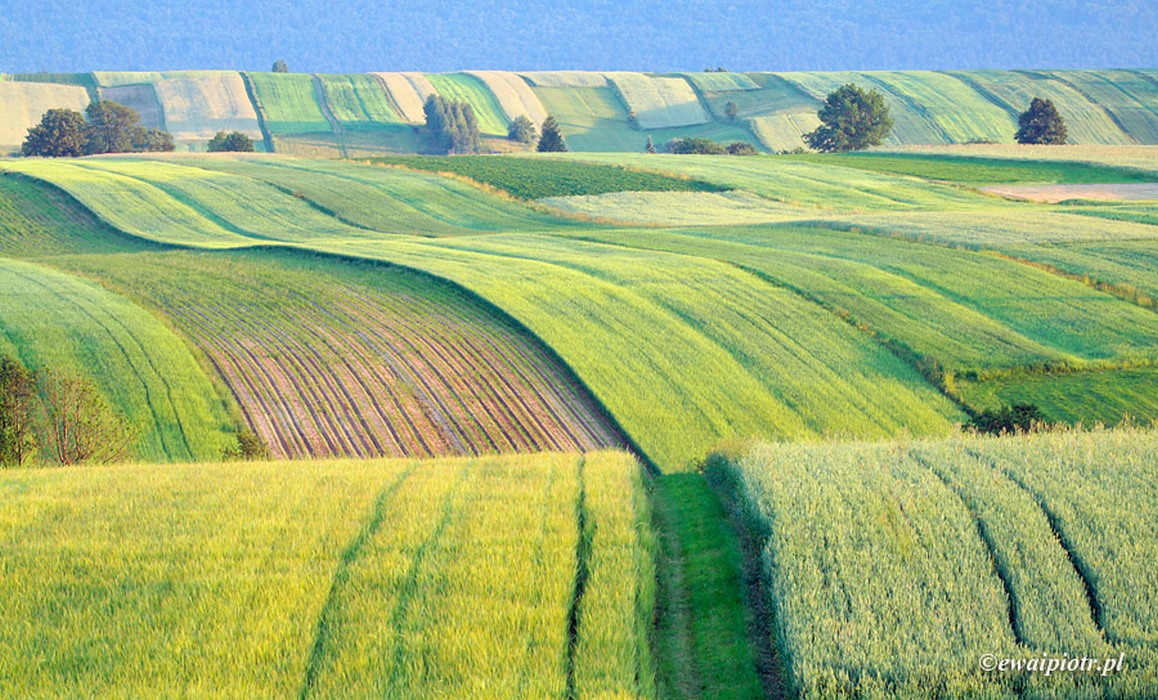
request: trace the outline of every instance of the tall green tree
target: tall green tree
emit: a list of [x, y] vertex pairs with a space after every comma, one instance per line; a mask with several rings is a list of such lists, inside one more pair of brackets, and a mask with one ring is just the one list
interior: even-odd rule
[[36, 427], [39, 410], [39, 400], [36, 384], [36, 376], [13, 357], [5, 355], [0, 358], [0, 465], [20, 467], [27, 463], [34, 455], [37, 449]]
[[803, 136], [811, 148], [824, 152], [840, 152], [865, 149], [871, 146], [879, 145], [892, 129], [893, 122], [883, 96], [875, 89], [867, 91], [851, 83], [842, 86], [827, 96], [824, 106], [817, 114], [822, 124], [815, 130]]
[[439, 95], [430, 95], [424, 104], [427, 133], [434, 149], [442, 153], [455, 154], [477, 153], [481, 150], [482, 140], [477, 118], [472, 106], [464, 101], [451, 101]]
[[87, 138], [87, 125], [84, 117], [81, 113], [68, 109], [50, 109], [43, 115], [39, 124], [30, 128], [21, 150], [23, 156], [61, 157], [77, 157], [83, 155]]
[[122, 153], [132, 151], [134, 146], [134, 136], [139, 136], [140, 116], [136, 111], [129, 107], [110, 100], [100, 100], [90, 103], [86, 110], [88, 122], [88, 138], [85, 149], [85, 154]]
[[542, 132], [537, 147], [537, 152], [566, 152], [568, 149], [558, 124], [553, 116], [548, 116], [542, 126]]
[[272, 72], [279, 73], [288, 73], [288, 66], [285, 60], [281, 59], [277, 59], [272, 66]]
[[1051, 100], [1036, 97], [1031, 100], [1029, 108], [1019, 116], [1019, 128], [1015, 135], [1016, 141], [1021, 144], [1061, 145], [1066, 144], [1067, 134], [1064, 120]]

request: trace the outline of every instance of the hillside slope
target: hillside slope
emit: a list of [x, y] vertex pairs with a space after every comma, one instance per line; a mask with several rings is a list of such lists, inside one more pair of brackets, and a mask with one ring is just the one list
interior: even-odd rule
[[[574, 151], [642, 151], [649, 135], [657, 144], [676, 137], [703, 137], [723, 141], [748, 141], [769, 152], [803, 147], [801, 135], [817, 126], [816, 112], [826, 93], [850, 81], [883, 92], [897, 123], [887, 145], [1011, 143], [1018, 115], [1035, 95], [1052, 99], [1070, 125], [1071, 144], [1158, 144], [1158, 80], [1146, 70], [968, 71], [865, 71], [774, 73], [657, 73], [550, 71], [520, 73], [489, 71], [438, 74], [398, 73], [326, 75], [210, 71], [68, 74], [22, 74], [0, 77], [0, 148], [15, 149], [43, 110], [53, 106], [79, 108], [92, 95], [124, 101], [139, 110], [146, 126], [170, 129], [183, 150], [201, 150], [216, 129], [239, 129], [258, 139], [264, 127], [276, 152], [329, 156], [421, 151], [425, 146], [415, 126], [422, 123], [421, 101], [433, 93], [471, 103], [493, 145], [503, 144], [507, 121], [521, 114], [540, 122], [549, 113], [557, 118]], [[727, 116], [729, 103], [736, 104], [736, 117]]]

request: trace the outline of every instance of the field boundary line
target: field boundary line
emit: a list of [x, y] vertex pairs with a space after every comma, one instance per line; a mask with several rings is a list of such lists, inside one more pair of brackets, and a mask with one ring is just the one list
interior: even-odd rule
[[275, 153], [275, 148], [274, 141], [271, 133], [268, 127], [268, 117], [266, 114], [264, 106], [258, 97], [256, 87], [249, 73], [242, 70], [239, 74], [243, 81], [247, 95], [254, 108], [259, 128], [261, 132], [267, 153]]
[[339, 592], [348, 579], [350, 567], [373, 537], [380, 531], [385, 519], [386, 506], [405, 481], [418, 467], [418, 462], [414, 461], [401, 473], [396, 476], [382, 488], [375, 499], [369, 518], [363, 527], [342, 552], [327, 595], [319, 614], [305, 669], [303, 683], [299, 693], [299, 699], [305, 700], [315, 685], [320, 668], [321, 658], [330, 633], [329, 624]]
[[1012, 72], [1023, 74], [1033, 80], [1051, 80], [1066, 86], [1073, 90], [1097, 110], [1102, 112], [1121, 132], [1132, 144], [1140, 144], [1139, 140], [1131, 133], [1116, 114], [1108, 108], [1100, 101], [1096, 99], [1080, 86], [1054, 72], [1027, 70], [1016, 70]]
[[314, 73], [311, 77], [311, 83], [315, 97], [321, 112], [329, 124], [337, 142], [340, 158], [347, 159], [349, 155], [343, 139], [343, 130], [328, 101], [325, 86], [318, 74]]

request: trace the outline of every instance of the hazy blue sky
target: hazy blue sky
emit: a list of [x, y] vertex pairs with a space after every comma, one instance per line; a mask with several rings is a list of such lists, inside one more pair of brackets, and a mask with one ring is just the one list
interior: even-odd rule
[[327, 72], [382, 70], [446, 71], [462, 68], [537, 69], [563, 68], [667, 71], [722, 66], [732, 70], [811, 70], [895, 68], [1148, 67], [1158, 66], [1158, 0], [992, 0], [966, 3], [941, 0], [898, 0], [887, 4], [865, 0], [816, 0], [691, 2], [490, 0], [319, 0], [285, 1], [155, 0], [4, 0], [0, 18], [0, 72], [221, 68], [267, 70], [276, 58], [286, 58], [292, 70]]

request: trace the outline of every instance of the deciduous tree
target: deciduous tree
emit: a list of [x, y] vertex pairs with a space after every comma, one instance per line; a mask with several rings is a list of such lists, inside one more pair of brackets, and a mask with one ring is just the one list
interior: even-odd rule
[[508, 136], [509, 140], [525, 144], [535, 143], [538, 138], [538, 130], [533, 121], [525, 115], [520, 115], [511, 121], [508, 127]]
[[30, 128], [21, 150], [23, 156], [63, 157], [77, 157], [83, 155], [87, 138], [87, 127], [84, 115], [71, 109], [50, 109], [43, 115], [39, 124]]
[[23, 466], [33, 457], [37, 449], [36, 426], [39, 403], [36, 387], [36, 375], [14, 358], [7, 355], [0, 357], [0, 465]]
[[818, 114], [822, 126], [804, 136], [809, 146], [816, 150], [824, 152], [839, 152], [864, 149], [871, 146], [879, 145], [892, 129], [893, 122], [883, 96], [874, 89], [867, 91], [853, 84], [846, 84], [828, 95], [824, 105]]
[[44, 443], [52, 457], [62, 465], [74, 465], [88, 462], [103, 463], [122, 461], [129, 456], [131, 446], [136, 438], [136, 431], [129, 422], [117, 414], [109, 402], [99, 391], [92, 381], [84, 377], [46, 368], [39, 373], [40, 393], [43, 397], [46, 416], [44, 428]]
[[212, 152], [255, 152], [255, 146], [252, 140], [245, 134], [238, 131], [226, 132], [222, 130], [216, 133], [214, 137], [207, 143], [207, 151]]

